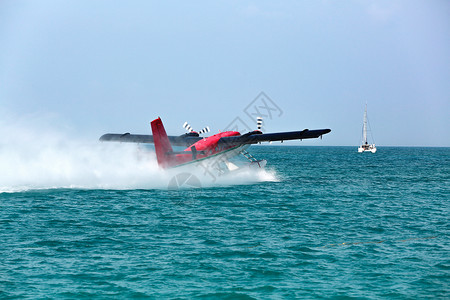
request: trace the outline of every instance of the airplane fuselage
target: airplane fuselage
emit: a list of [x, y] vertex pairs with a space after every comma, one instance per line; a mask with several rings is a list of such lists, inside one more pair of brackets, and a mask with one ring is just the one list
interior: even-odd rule
[[218, 141], [223, 137], [240, 136], [241, 134], [236, 131], [224, 131], [211, 136], [203, 138], [184, 150], [185, 153], [176, 153], [168, 162], [168, 167], [176, 166], [190, 162], [194, 160], [199, 160], [227, 152], [229, 152], [230, 157], [238, 154], [233, 151], [229, 151], [239, 148], [238, 152], [246, 146], [248, 147], [250, 145], [233, 145], [235, 144], [225, 145], [223, 144], [219, 145]]

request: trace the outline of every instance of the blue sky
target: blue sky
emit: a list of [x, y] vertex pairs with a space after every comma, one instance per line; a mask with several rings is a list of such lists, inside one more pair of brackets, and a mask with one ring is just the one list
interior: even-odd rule
[[269, 132], [322, 128], [331, 128], [333, 132], [320, 141], [291, 142], [292, 145], [358, 145], [360, 138], [364, 106], [367, 101], [371, 128], [377, 144], [392, 146], [450, 146], [450, 1], [440, 1], [194, 1], [21, 1], [5, 0], [0, 2], [0, 116], [18, 119], [47, 118], [50, 126], [67, 130], [76, 135], [94, 139], [106, 132], [150, 133], [149, 121], [161, 115], [169, 134], [181, 134], [183, 121], [189, 121], [196, 130], [209, 125], [213, 132], [223, 129], [237, 117], [246, 119], [245, 109], [263, 90], [283, 113], [266, 120], [265, 127]]

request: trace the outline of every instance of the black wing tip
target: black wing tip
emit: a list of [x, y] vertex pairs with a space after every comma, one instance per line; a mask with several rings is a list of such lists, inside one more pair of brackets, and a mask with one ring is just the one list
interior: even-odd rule
[[99, 139], [99, 141], [108, 141], [109, 139], [110, 134], [103, 134]]

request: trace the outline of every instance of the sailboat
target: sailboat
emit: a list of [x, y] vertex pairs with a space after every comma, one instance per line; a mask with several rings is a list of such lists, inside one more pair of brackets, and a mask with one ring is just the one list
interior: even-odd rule
[[358, 148], [358, 152], [361, 153], [366, 152], [370, 152], [375, 153], [377, 149], [376, 148], [374, 143], [370, 144], [368, 143], [367, 136], [367, 126], [368, 122], [367, 115], [367, 103], [366, 103], [364, 115], [363, 128], [363, 134], [362, 132], [363, 137], [361, 146]]

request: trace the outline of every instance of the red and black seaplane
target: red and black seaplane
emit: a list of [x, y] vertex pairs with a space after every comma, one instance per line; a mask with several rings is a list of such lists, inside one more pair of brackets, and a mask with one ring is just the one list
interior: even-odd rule
[[[257, 117], [257, 130], [242, 134], [237, 131], [226, 131], [218, 133], [208, 137], [202, 137], [199, 135], [209, 132], [209, 126], [198, 132], [194, 131], [190, 125], [186, 122], [183, 126], [188, 132], [179, 136], [168, 136], [160, 118], [155, 119], [151, 123], [151, 127], [153, 135], [146, 135], [125, 133], [123, 134], [105, 134], [100, 137], [100, 141], [126, 142], [137, 143], [154, 143], [157, 160], [160, 167], [165, 168], [171, 168], [215, 158], [222, 163], [230, 172], [239, 168], [229, 160], [237, 155], [242, 155], [250, 161], [250, 165], [262, 168], [266, 165], [266, 160], [258, 160], [249, 154], [246, 150], [250, 145], [265, 142], [292, 140], [301, 140], [321, 137], [332, 130], [328, 129], [308, 130], [272, 133], [262, 133], [262, 118]], [[182, 146], [187, 148], [183, 151], [174, 151], [172, 146]]]

